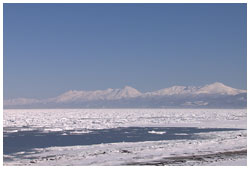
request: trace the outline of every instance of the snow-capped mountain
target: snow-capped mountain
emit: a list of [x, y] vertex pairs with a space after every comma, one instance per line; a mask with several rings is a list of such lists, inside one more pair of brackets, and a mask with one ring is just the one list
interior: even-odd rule
[[64, 93], [56, 97], [42, 100], [34, 99], [27, 99], [23, 98], [4, 100], [4, 108], [27, 107], [46, 107], [50, 108], [65, 107], [75, 108], [96, 107], [163, 107], [218, 107], [232, 107], [230, 108], [239, 107], [246, 107], [246, 90], [235, 89], [218, 82], [215, 83], [199, 87], [191, 86], [174, 86], [151, 92], [141, 93], [137, 89], [127, 86], [121, 89], [111, 89], [91, 91], [83, 91], [71, 90]]
[[194, 94], [196, 92], [197, 88], [198, 87], [184, 86], [173, 86], [169, 88], [165, 88], [157, 91], [152, 92], [148, 92], [144, 94], [147, 96], [155, 96], [159, 95], [160, 96], [164, 96], [169, 95], [167, 96], [176, 95], [181, 95]]
[[195, 92], [195, 94], [213, 94], [230, 95], [236, 95], [242, 93], [246, 93], [246, 91], [245, 90], [235, 89], [218, 82], [208, 85], [204, 85], [206, 86], [202, 87]]
[[60, 102], [85, 101], [104, 100], [115, 100], [125, 98], [130, 98], [137, 97], [143, 94], [139, 92], [139, 91], [131, 87], [127, 86], [126, 86], [122, 89], [112, 89], [110, 88], [106, 90], [87, 91], [75, 91], [77, 90], [72, 91], [72, 90], [62, 94], [55, 98], [51, 99], [51, 101], [53, 100], [56, 102]]
[[167, 95], [171, 96], [172, 95], [192, 95], [207, 94], [211, 94], [230, 95], [236, 95], [242, 93], [246, 93], [246, 91], [245, 90], [235, 89], [218, 82], [215, 82], [215, 83], [207, 85], [201, 87], [189, 86], [175, 86], [168, 88], [163, 89], [153, 92], [149, 92], [145, 94], [150, 95], [160, 95], [162, 96]]

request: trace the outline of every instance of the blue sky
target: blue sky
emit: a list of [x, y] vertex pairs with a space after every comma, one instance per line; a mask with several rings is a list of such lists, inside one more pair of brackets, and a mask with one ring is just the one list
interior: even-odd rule
[[247, 84], [246, 41], [246, 4], [4, 4], [4, 98], [28, 97], [35, 98], [46, 98], [55, 96], [69, 90], [93, 90], [111, 88], [121, 88], [127, 85], [134, 87], [143, 92], [156, 90], [174, 85], [189, 85], [200, 86], [218, 81], [235, 88], [246, 89]]

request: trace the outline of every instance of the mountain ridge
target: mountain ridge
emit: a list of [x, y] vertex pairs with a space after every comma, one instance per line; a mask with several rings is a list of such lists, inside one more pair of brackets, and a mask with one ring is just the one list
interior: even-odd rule
[[[168, 105], [172, 102], [177, 102], [176, 100], [178, 100], [178, 104], [176, 107], [208, 106], [209, 102], [213, 102], [212, 98], [216, 98], [220, 97], [225, 99], [230, 97], [234, 99], [234, 96], [242, 95], [246, 95], [246, 90], [236, 89], [225, 85], [219, 82], [214, 83], [198, 87], [194, 86], [174, 86], [167, 88], [161, 89], [156, 91], [148, 92], [143, 93], [132, 87], [126, 86], [121, 89], [115, 89], [109, 88], [105, 90], [83, 91], [85, 90], [70, 90], [61, 94], [61, 95], [52, 98], [44, 99], [20, 98], [4, 100], [4, 107], [10, 108], [18, 106], [25, 107], [25, 106], [30, 107], [42, 106], [60, 107], [64, 104], [66, 105], [79, 107], [86, 105], [86, 107], [91, 107], [91, 105], [95, 105], [93, 107], [105, 105], [110, 105], [107, 107], [118, 107], [125, 104], [128, 107], [133, 104], [135, 107], [138, 101], [138, 105], [142, 105], [146, 106], [151, 104], [153, 102], [157, 105], [163, 103], [160, 105]], [[246, 102], [246, 96], [240, 99]], [[202, 101], [208, 99], [206, 98], [210, 98], [210, 101]], [[181, 105], [179, 102], [183, 102]], [[199, 100], [201, 98], [204, 100]], [[154, 101], [149, 101], [153, 99]], [[229, 100], [229, 102], [233, 102]]]

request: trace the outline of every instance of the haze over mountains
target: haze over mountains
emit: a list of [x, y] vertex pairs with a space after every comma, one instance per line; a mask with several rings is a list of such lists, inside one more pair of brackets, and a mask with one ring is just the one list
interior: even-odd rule
[[169, 88], [165, 88], [157, 91], [143, 93], [132, 87], [126, 86], [122, 89], [111, 89], [91, 91], [83, 91], [71, 90], [53, 98], [43, 99], [18, 98], [14, 99], [4, 100], [4, 108], [246, 108], [247, 104], [247, 91], [233, 88], [230, 87], [218, 82], [200, 87], [190, 86], [174, 86]]

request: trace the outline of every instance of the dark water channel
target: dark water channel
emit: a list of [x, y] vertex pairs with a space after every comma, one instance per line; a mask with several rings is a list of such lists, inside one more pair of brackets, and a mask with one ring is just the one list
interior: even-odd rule
[[[44, 148], [58, 146], [90, 145], [105, 143], [131, 142], [155, 141], [168, 140], [185, 140], [204, 139], [208, 139], [198, 135], [201, 133], [215, 132], [230, 131], [234, 131], [242, 129], [228, 128], [207, 128], [185, 127], [126, 127], [122, 128], [103, 129], [93, 130], [92, 129], [90, 133], [72, 134], [69, 133], [73, 131], [47, 132], [47, 133], [40, 129], [30, 131], [6, 132], [8, 130], [14, 130], [14, 128], [4, 128], [3, 149], [3, 153], [7, 155], [15, 153], [22, 151], [27, 152], [31, 152], [33, 148]], [[152, 131], [157, 132], [166, 132], [162, 134], [151, 133]]]

